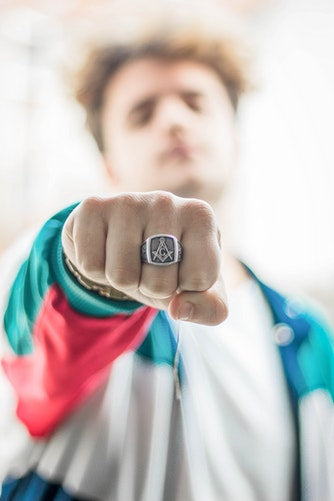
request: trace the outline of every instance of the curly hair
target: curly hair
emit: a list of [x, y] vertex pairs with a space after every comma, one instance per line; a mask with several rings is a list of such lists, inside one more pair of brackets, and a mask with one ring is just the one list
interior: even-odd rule
[[145, 57], [155, 57], [169, 61], [182, 60], [186, 59], [205, 64], [215, 70], [227, 91], [234, 109], [236, 110], [240, 96], [252, 87], [248, 73], [249, 51], [242, 37], [231, 30], [231, 26], [225, 25], [222, 18], [210, 16], [206, 10], [205, 16], [197, 11], [180, 16], [180, 11], [160, 9], [159, 16], [143, 16], [134, 23], [133, 19], [122, 19], [122, 25], [118, 24], [118, 31], [122, 36], [117, 35], [117, 29], [113, 30], [112, 22], [109, 26], [108, 35], [104, 37], [90, 46], [84, 61], [76, 75], [75, 84], [75, 95], [78, 102], [82, 104], [86, 111], [86, 123], [96, 142], [100, 151], [104, 152], [103, 135], [101, 118], [104, 102], [105, 88], [119, 68], [130, 61]]

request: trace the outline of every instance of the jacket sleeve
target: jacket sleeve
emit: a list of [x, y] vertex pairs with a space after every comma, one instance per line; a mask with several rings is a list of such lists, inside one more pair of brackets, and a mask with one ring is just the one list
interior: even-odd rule
[[17, 399], [17, 416], [25, 425], [32, 436], [45, 437], [76, 407], [93, 393], [107, 378], [113, 361], [124, 352], [134, 350], [142, 343], [158, 310], [133, 301], [116, 301], [101, 297], [80, 285], [68, 270], [64, 262], [61, 240], [61, 233], [64, 222], [75, 205], [58, 213], [44, 225], [33, 244], [29, 257], [22, 265], [11, 288], [4, 317], [4, 328], [11, 350], [1, 361], [3, 370], [14, 389]]
[[308, 393], [317, 389], [323, 389], [329, 394], [334, 404], [334, 334], [332, 328], [329, 324], [325, 315], [320, 312], [312, 305], [308, 305], [307, 311], [305, 317], [309, 323], [310, 327], [308, 335], [298, 349], [298, 362], [302, 372], [306, 390], [305, 393]]

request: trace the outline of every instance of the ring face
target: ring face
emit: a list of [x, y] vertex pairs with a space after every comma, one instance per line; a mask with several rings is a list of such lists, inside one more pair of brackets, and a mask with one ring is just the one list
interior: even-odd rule
[[141, 246], [141, 261], [145, 263], [164, 266], [176, 263], [182, 261], [182, 247], [180, 242], [172, 235], [161, 234], [157, 235], [154, 235], [146, 239]]

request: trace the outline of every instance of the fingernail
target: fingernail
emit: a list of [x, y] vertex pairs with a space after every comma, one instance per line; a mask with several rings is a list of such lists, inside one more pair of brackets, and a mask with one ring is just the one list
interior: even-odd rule
[[193, 304], [189, 302], [184, 302], [186, 303], [182, 304], [178, 311], [178, 319], [183, 320], [190, 320], [192, 316], [193, 310], [194, 309]]

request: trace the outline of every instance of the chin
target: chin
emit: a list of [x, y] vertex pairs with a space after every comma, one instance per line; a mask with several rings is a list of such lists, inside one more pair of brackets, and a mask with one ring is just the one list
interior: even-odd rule
[[201, 180], [195, 179], [197, 180], [193, 180], [178, 184], [179, 185], [169, 186], [166, 190], [180, 197], [187, 198], [195, 198], [203, 200], [207, 202], [211, 205], [216, 204], [221, 198], [223, 194], [224, 188], [221, 184], [213, 181], [210, 183], [208, 183], [207, 178], [205, 184]]

